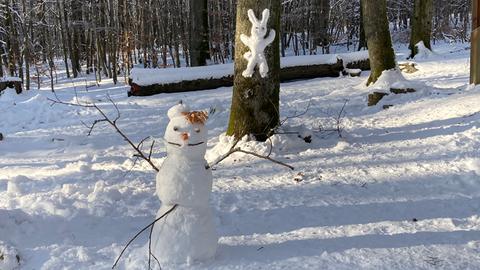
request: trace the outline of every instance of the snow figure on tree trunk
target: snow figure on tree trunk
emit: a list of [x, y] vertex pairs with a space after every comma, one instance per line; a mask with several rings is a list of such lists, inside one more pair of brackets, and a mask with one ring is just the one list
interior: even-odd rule
[[188, 263], [210, 259], [214, 257], [216, 251], [218, 238], [215, 229], [212, 211], [209, 205], [209, 198], [212, 187], [212, 174], [210, 169], [206, 169], [207, 163], [205, 159], [207, 132], [205, 125], [208, 115], [202, 111], [190, 111], [185, 104], [179, 104], [168, 110], [168, 116], [170, 120], [165, 132], [165, 136], [167, 156], [156, 177], [156, 188], [157, 194], [162, 202], [162, 206], [157, 213], [157, 218], [169, 211], [174, 205], [178, 205], [175, 209], [154, 225], [152, 236], [152, 253], [160, 262], [177, 263]]
[[269, 35], [265, 38], [267, 31], [267, 24], [269, 17], [270, 13], [268, 9], [264, 9], [262, 13], [262, 20], [260, 21], [257, 19], [252, 9], [248, 9], [248, 15], [249, 19], [252, 24], [251, 32], [251, 36], [249, 37], [243, 34], [239, 35], [241, 40], [251, 51], [244, 53], [244, 58], [248, 61], [247, 68], [241, 73], [245, 77], [252, 77], [254, 70], [255, 66], [259, 65], [258, 66], [261, 77], [263, 78], [267, 77], [269, 69], [264, 53], [265, 48], [274, 41], [275, 37], [275, 30], [271, 28]]

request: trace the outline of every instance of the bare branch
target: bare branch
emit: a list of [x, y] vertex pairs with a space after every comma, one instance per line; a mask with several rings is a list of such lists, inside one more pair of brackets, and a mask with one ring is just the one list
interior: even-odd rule
[[136, 152], [134, 156], [142, 159], [148, 162], [155, 171], [159, 171], [158, 167], [153, 163], [151, 159], [151, 155], [153, 148], [153, 143], [148, 157], [141, 151], [141, 146], [148, 137], [143, 139], [138, 145], [135, 145], [125, 134], [118, 126], [116, 122], [121, 117], [120, 112], [117, 105], [109, 95], [107, 95], [107, 99], [112, 103], [115, 108], [117, 115], [115, 119], [109, 118], [105, 112], [99, 107], [94, 103], [81, 104], [77, 97], [77, 103], [65, 102], [60, 100], [55, 93], [56, 100], [48, 98], [48, 100], [52, 102], [52, 105], [59, 104], [79, 107], [88, 108], [93, 108], [97, 110], [103, 118], [94, 121], [90, 126], [82, 122], [85, 126], [89, 128], [88, 136], [90, 135], [96, 125], [101, 122], [106, 122], [112, 126], [116, 131]]
[[262, 159], [268, 160], [272, 162], [286, 167], [290, 169], [290, 170], [294, 170], [294, 167], [290, 165], [280, 161], [274, 159], [270, 157], [270, 155], [272, 151], [272, 145], [271, 143], [271, 148], [269, 153], [267, 156], [258, 154], [254, 152], [243, 150], [239, 147], [234, 147], [238, 144], [239, 140], [240, 139], [236, 139], [234, 143], [231, 147], [228, 152], [223, 155], [218, 159], [212, 163], [207, 165], [206, 168], [209, 169], [218, 164], [234, 153], [238, 152], [251, 155]]
[[134, 237], [130, 239], [126, 245], [122, 250], [120, 254], [113, 265], [112, 268], [113, 269], [115, 268], [122, 256], [125, 251], [132, 242], [142, 233], [149, 228], [153, 226], [154, 226], [154, 224], [167, 215], [173, 211], [173, 210], [179, 205], [175, 204], [167, 211], [159, 217], [157, 218], [152, 222], [140, 230]]

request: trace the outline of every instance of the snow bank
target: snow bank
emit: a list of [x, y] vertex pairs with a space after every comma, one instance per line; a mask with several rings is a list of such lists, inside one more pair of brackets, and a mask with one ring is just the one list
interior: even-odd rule
[[0, 241], [0, 269], [3, 270], [14, 270], [19, 269], [20, 265], [20, 257], [16, 249], [6, 244], [2, 241]]
[[420, 82], [416, 81], [407, 80], [403, 75], [398, 69], [387, 70], [383, 71], [381, 75], [374, 84], [371, 85], [367, 88], [374, 91], [390, 93], [391, 88], [401, 89], [405, 89], [409, 88], [418, 91], [426, 89], [426, 85]]
[[423, 41], [420, 41], [415, 45], [418, 51], [414, 58], [416, 60], [422, 60], [431, 58], [435, 53], [426, 47]]
[[23, 81], [18, 77], [15, 77], [5, 76], [7, 77], [2, 77], [0, 78], [0, 82], [19, 82]]
[[[233, 62], [228, 64], [215, 65], [200, 67], [188, 67], [164, 69], [151, 69], [135, 68], [131, 70], [130, 77], [135, 84], [142, 86], [157, 84], [165, 84], [202, 79], [218, 79], [223, 77], [232, 76], [234, 72], [234, 66]], [[311, 55], [288, 57], [281, 58], [281, 68], [300, 66], [304, 66], [326, 64], [335, 64], [339, 59], [343, 60], [344, 64], [368, 59], [368, 51], [361, 51], [357, 52], [339, 54]]]

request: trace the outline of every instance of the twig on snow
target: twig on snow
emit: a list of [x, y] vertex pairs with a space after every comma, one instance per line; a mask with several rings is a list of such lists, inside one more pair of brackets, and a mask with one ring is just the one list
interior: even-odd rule
[[[140, 230], [134, 237], [130, 239], [126, 245], [122, 250], [120, 254], [117, 258], [115, 262], [112, 267], [112, 269], [114, 269], [118, 263], [121, 258], [123, 254], [131, 243], [142, 233], [151, 227], [152, 229], [150, 230], [154, 230], [153, 229], [154, 224], [167, 215], [173, 211], [173, 210], [179, 205], [175, 204], [167, 211], [157, 218], [152, 222]], [[149, 241], [149, 251], [150, 252], [149, 257], [151, 253], [151, 246]], [[149, 240], [150, 242], [151, 240], [151, 232], [150, 235]], [[150, 265], [150, 257], [149, 259], [149, 267]]]
[[[89, 103], [82, 103], [76, 98], [77, 102], [75, 103], [61, 101], [55, 93], [55, 99], [48, 98], [48, 100], [52, 102], [52, 106], [58, 104], [87, 108], [94, 108], [97, 112], [101, 114], [102, 118], [95, 120], [90, 126], [82, 121], [82, 124], [89, 128], [88, 136], [90, 135], [97, 124], [105, 122], [112, 126], [116, 131], [136, 152], [133, 156], [138, 159], [140, 158], [148, 162], [153, 169], [158, 172], [159, 170], [157, 166], [152, 162], [151, 157], [155, 141], [152, 142], [149, 153], [145, 154], [141, 149], [143, 142], [150, 137], [145, 138], [136, 146], [129, 137], [118, 127], [117, 122], [121, 116], [120, 111], [117, 105], [109, 95], [107, 95], [108, 101], [115, 107], [116, 115], [114, 119], [110, 118], [97, 104], [93, 102]], [[134, 164], [137, 162], [135, 160]]]
[[267, 155], [261, 155], [257, 153], [249, 151], [243, 150], [239, 147], [235, 147], [241, 139], [236, 139], [233, 144], [230, 148], [228, 152], [223, 155], [218, 159], [212, 163], [207, 165], [206, 164], [206, 169], [209, 169], [218, 164], [234, 153], [238, 152], [254, 156], [263, 159], [268, 160], [272, 162], [286, 167], [290, 169], [290, 170], [294, 170], [294, 167], [290, 165], [272, 158], [270, 156], [272, 152], [273, 145], [270, 139], [270, 143], [271, 145], [270, 147], [269, 154]]

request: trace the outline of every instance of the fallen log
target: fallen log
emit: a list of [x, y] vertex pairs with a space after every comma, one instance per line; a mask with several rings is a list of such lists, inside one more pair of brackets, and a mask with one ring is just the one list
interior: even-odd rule
[[16, 77], [2, 77], [4, 78], [0, 78], [0, 92], [1, 92], [7, 88], [11, 88], [15, 89], [16, 93], [18, 94], [22, 93], [22, 82], [20, 78]]
[[[159, 71], [165, 77], [171, 76], [175, 77], [174, 81], [170, 82], [165, 78], [162, 83], [156, 83], [154, 79], [145, 77], [159, 76], [154, 73], [155, 70], [149, 70], [144, 74], [135, 76], [135, 80], [131, 78], [129, 80], [130, 90], [127, 96], [147, 96], [162, 93], [171, 93], [192, 91], [213, 89], [221, 87], [229, 87], [233, 85], [233, 66], [225, 65], [221, 66], [215, 67], [210, 66], [212, 73], [206, 78], [200, 78], [193, 76], [184, 75], [174, 73], [176, 69], [171, 69], [165, 72]], [[369, 59], [358, 60], [358, 56], [352, 60], [348, 59], [346, 65], [340, 57], [336, 56], [331, 56], [325, 61], [326, 63], [317, 64], [313, 61], [309, 63], [302, 64], [302, 62], [296, 63], [292, 61], [281, 67], [280, 74], [280, 82], [286, 82], [296, 80], [309, 79], [321, 77], [339, 77], [344, 68], [353, 69], [370, 70]], [[192, 68], [189, 72], [196, 73], [202, 73], [201, 68]]]

